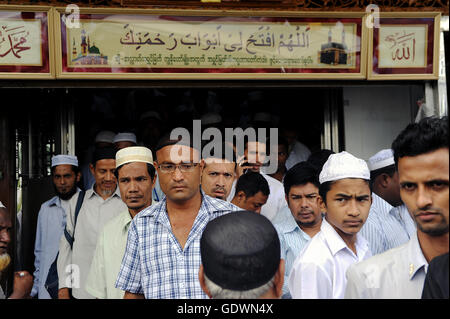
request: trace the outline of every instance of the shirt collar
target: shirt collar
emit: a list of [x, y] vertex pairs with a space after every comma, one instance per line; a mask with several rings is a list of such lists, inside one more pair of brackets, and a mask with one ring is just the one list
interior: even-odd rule
[[[95, 182], [94, 184], [91, 188], [86, 191], [86, 197], [90, 199], [91, 197], [95, 195], [101, 197], [95, 190]], [[113, 196], [118, 196], [120, 199], [120, 191], [118, 185], [116, 185], [116, 188], [113, 194], [109, 197], [107, 198], [115, 197]]]
[[286, 234], [294, 232], [300, 232], [301, 236], [303, 236], [305, 239], [310, 240], [311, 239], [309, 235], [301, 229], [290, 212], [289, 210], [289, 216], [282, 221], [279, 225], [280, 225], [280, 229], [282, 233]]
[[[346, 244], [333, 227], [329, 224], [325, 218], [323, 218], [320, 231], [324, 234], [325, 238], [333, 256], [335, 256], [340, 250], [345, 249], [351, 251]], [[356, 236], [356, 240], [355, 245], [358, 256], [361, 252], [364, 255], [369, 249], [368, 242], [361, 236], [359, 231]]]
[[[55, 205], [59, 207], [61, 207], [61, 200], [59, 196], [55, 196], [49, 200], [49, 206], [51, 206]], [[76, 193], [74, 195], [81, 191], [77, 186], [77, 188]]]
[[337, 233], [335, 229], [329, 224], [325, 218], [324, 218], [322, 222], [320, 231], [322, 232], [332, 253], [333, 256], [338, 252], [341, 250], [346, 248], [347, 246], [343, 240]]
[[409, 278], [412, 281], [418, 271], [419, 272], [422, 268], [426, 272], [428, 267], [428, 263], [425, 258], [421, 249], [419, 241], [418, 242], [417, 232], [412, 235], [412, 236], [408, 244], [409, 266], [408, 264]]
[[54, 196], [54, 197], [50, 199], [49, 204], [49, 206], [56, 206], [60, 207], [61, 206], [61, 202], [59, 197], [58, 196]]

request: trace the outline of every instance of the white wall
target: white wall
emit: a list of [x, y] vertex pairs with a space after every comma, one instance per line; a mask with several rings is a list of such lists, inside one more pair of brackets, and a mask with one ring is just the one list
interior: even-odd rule
[[413, 122], [417, 109], [416, 101], [423, 92], [423, 86], [406, 86], [375, 86], [345, 87], [343, 92], [344, 108], [345, 150], [356, 156], [366, 160], [381, 149], [390, 148], [393, 141], [396, 137], [409, 123]]

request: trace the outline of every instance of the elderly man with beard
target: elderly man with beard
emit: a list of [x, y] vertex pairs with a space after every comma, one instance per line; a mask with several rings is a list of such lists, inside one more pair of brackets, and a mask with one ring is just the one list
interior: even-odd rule
[[417, 299], [421, 298], [428, 266], [432, 259], [449, 251], [449, 176], [448, 117], [443, 118], [425, 118], [419, 122], [410, 124], [405, 128], [393, 142], [394, 160], [398, 170], [400, 187], [400, 195], [417, 226], [417, 231], [407, 243], [375, 256], [350, 268], [347, 273], [348, 283], [345, 298], [392, 299]]
[[[79, 299], [93, 299], [94, 297], [85, 291], [85, 284], [95, 250], [98, 236], [105, 224], [125, 210], [126, 206], [121, 198], [115, 175], [116, 163], [115, 158], [116, 152], [114, 148], [103, 148], [95, 150], [93, 161], [90, 167], [92, 175], [95, 177], [95, 183], [92, 188], [88, 189], [85, 194], [77, 220], [75, 217], [76, 203], [78, 198], [72, 198], [70, 202], [66, 225], [67, 236], [63, 236], [60, 241], [59, 252], [57, 263], [59, 285], [58, 298], [63, 299], [71, 298], [69, 289], [71, 288], [73, 297]], [[73, 247], [70, 242], [70, 238], [73, 238]]]
[[[12, 223], [7, 210], [4, 205], [0, 201], [0, 278], [2, 273], [9, 265], [11, 260], [7, 250], [11, 240]], [[14, 273], [13, 293], [9, 297], [9, 299], [19, 299], [28, 298], [31, 289], [33, 278], [27, 271], [19, 271]], [[5, 294], [0, 286], [0, 299], [5, 299]]]
[[70, 200], [73, 196], [78, 197], [77, 193], [79, 192], [76, 183], [80, 181], [80, 174], [77, 157], [69, 155], [57, 155], [52, 157], [52, 165], [51, 170], [52, 176], [52, 180], [56, 196], [45, 202], [41, 206], [38, 216], [34, 255], [35, 253], [35, 261], [34, 282], [31, 296], [41, 299], [50, 299], [51, 297], [49, 293], [45, 287], [46, 279], [52, 264], [57, 256], [59, 248], [59, 242], [63, 234], [64, 228], [66, 224], [66, 218]]

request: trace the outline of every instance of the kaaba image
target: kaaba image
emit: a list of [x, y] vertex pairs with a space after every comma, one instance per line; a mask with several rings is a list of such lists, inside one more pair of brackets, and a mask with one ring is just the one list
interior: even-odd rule
[[342, 36], [342, 43], [332, 42], [331, 33], [330, 29], [328, 36], [328, 43], [322, 44], [321, 49], [319, 53], [319, 62], [321, 63], [335, 65], [342, 64], [347, 65], [347, 55], [348, 57], [347, 47], [345, 44], [345, 31], [343, 31]]

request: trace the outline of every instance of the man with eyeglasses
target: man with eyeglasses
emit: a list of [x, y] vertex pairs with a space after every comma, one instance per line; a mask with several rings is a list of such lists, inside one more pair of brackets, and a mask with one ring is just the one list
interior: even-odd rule
[[174, 140], [169, 137], [164, 137], [156, 148], [156, 160], [154, 164], [160, 179], [161, 190], [167, 195], [162, 201], [143, 210], [132, 221], [129, 230], [126, 250], [115, 286], [125, 292], [124, 299], [204, 299], [208, 298], [200, 286], [198, 279], [198, 271], [201, 263], [200, 246], [200, 239], [203, 231], [209, 221], [232, 211], [241, 210], [230, 203], [206, 195], [201, 191], [200, 182], [204, 163], [200, 158], [200, 151], [193, 148], [193, 142], [182, 140]]

